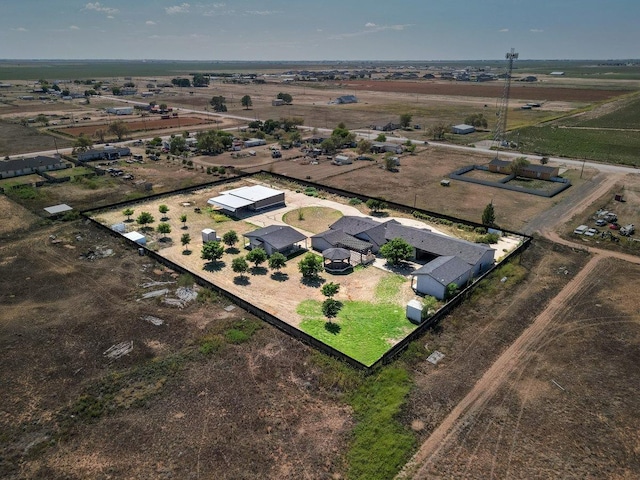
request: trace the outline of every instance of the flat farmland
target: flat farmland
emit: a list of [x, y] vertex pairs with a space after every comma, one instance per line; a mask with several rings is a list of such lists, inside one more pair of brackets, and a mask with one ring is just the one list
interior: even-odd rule
[[[130, 120], [127, 116], [115, 117], [125, 122], [128, 129], [133, 132], [144, 131], [152, 131], [173, 128], [187, 128], [191, 126], [197, 126], [209, 123], [211, 122], [205, 118], [193, 116], [177, 117], [172, 117], [168, 119], [162, 119], [156, 116], [149, 117], [145, 120], [138, 119], [134, 120]], [[97, 130], [106, 128], [109, 124], [98, 124], [96, 125], [88, 125], [67, 127], [63, 129], [58, 129], [59, 132], [68, 134], [76, 137], [83, 134], [93, 138]]]
[[[349, 80], [340, 83], [351, 90], [356, 90], [439, 95], [470, 97], [484, 97], [501, 98], [504, 90], [502, 81], [477, 83], [460, 82], [424, 81], [419, 82], [401, 81], [353, 81]], [[626, 90], [606, 89], [597, 89], [573, 87], [542, 86], [537, 84], [520, 84], [512, 81], [511, 88], [511, 98], [516, 99], [549, 101], [593, 102], [605, 100], [624, 94]]]
[[72, 142], [64, 138], [59, 138], [54, 141], [52, 136], [41, 132], [38, 128], [31, 126], [23, 126], [12, 121], [4, 120], [0, 120], [0, 156], [12, 155], [49, 150], [55, 150], [57, 141], [57, 148], [64, 148], [72, 146]]

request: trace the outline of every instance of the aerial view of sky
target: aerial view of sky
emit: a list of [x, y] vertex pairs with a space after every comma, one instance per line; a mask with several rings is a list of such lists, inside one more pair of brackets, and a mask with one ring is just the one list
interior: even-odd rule
[[523, 59], [623, 59], [640, 57], [640, 2], [635, 0], [425, 0], [230, 0], [213, 2], [157, 0], [107, 0], [92, 2], [76, 0], [3, 0], [0, 11], [0, 59], [162, 59], [207, 60], [472, 60], [501, 58], [513, 46]]

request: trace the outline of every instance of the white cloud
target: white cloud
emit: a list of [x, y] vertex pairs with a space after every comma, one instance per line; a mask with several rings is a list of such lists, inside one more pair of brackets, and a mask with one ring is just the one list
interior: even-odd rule
[[109, 19], [113, 19], [116, 18], [112, 15], [108, 15], [107, 18]]
[[409, 27], [413, 26], [415, 24], [406, 24], [384, 25], [378, 25], [371, 23], [365, 25], [368, 29], [355, 32], [344, 33], [332, 35], [328, 39], [338, 40], [346, 38], [361, 36], [389, 30], [396, 31], [400, 31], [404, 30]]
[[365, 27], [376, 27], [376, 24], [371, 22], [369, 22], [365, 24]]
[[263, 11], [252, 10], [250, 11], [246, 11], [247, 14], [252, 15], [264, 16], [273, 15], [277, 13], [277, 11], [267, 11], [269, 10]]
[[170, 15], [182, 13], [188, 13], [190, 8], [190, 4], [188, 3], [182, 3], [181, 5], [177, 5], [165, 8], [165, 12]]
[[112, 8], [101, 5], [98, 1], [94, 3], [87, 3], [83, 9], [84, 10], [91, 10], [102, 13], [105, 13], [109, 15], [113, 15], [119, 12], [119, 10], [115, 8]]
[[21, 32], [25, 32], [29, 31], [25, 28], [23, 27], [19, 27], [17, 28], [13, 28], [10, 30]]
[[504, 33], [509, 32], [509, 29], [507, 28], [502, 28], [504, 29], [500, 29], [499, 32]]
[[70, 28], [68, 29], [73, 30], [78, 30], [81, 28], [75, 25], [72, 25], [68, 27]]
[[541, 29], [532, 28], [534, 29], [530, 29], [530, 32], [537, 33], [541, 33], [545, 31]]
[[144, 23], [147, 25], [156, 25], [156, 22], [152, 21], [153, 20], [149, 20]]

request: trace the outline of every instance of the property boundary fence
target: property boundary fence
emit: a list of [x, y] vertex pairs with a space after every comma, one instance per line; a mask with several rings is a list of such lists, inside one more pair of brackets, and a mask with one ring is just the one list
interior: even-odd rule
[[[501, 231], [522, 237], [524, 241], [498, 264], [494, 266], [461, 291], [431, 317], [420, 325], [406, 337], [391, 348], [370, 367], [307, 334], [246, 300], [205, 279], [199, 275], [177, 264], [154, 251], [140, 245], [90, 217], [90, 215], [104, 210], [128, 206], [163, 197], [192, 192], [204, 188], [220, 185], [256, 175], [267, 175], [304, 186], [313, 187], [331, 193], [350, 198], [358, 198], [365, 201], [371, 198], [354, 192], [325, 186], [317, 183], [300, 180], [269, 172], [262, 171], [258, 173], [244, 173], [238, 176], [224, 179], [200, 185], [158, 194], [138, 199], [120, 202], [104, 207], [82, 211], [81, 214], [100, 229], [138, 249], [143, 248], [146, 255], [177, 272], [192, 275], [198, 285], [218, 292], [245, 310], [296, 339], [318, 350], [351, 366], [371, 373], [382, 365], [389, 363], [408, 347], [410, 343], [416, 340], [444, 318], [466, 298], [480, 282], [501, 265], [526, 249], [532, 240], [530, 236], [503, 229]], [[475, 227], [483, 227], [479, 224], [393, 202], [387, 202], [391, 208], [410, 213], [416, 211], [422, 214], [446, 219], [453, 222], [471, 225]]]
[[553, 197], [571, 186], [571, 182], [566, 179], [561, 179], [565, 181], [550, 180], [553, 182], [558, 184], [556, 188], [548, 191], [544, 191], [509, 185], [507, 183], [515, 177], [514, 175], [509, 175], [499, 181], [493, 181], [467, 177], [468, 176], [463, 175], [475, 169], [482, 170], [488, 170], [487, 168], [483, 168], [480, 166], [473, 165], [463, 167], [449, 174], [449, 178], [465, 182], [483, 185], [523, 193], [549, 198]]

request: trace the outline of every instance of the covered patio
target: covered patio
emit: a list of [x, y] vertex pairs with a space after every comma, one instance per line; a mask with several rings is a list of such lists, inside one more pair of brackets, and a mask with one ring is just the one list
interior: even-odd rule
[[353, 268], [350, 262], [351, 254], [349, 250], [342, 248], [330, 248], [323, 251], [322, 253], [324, 264], [324, 269], [329, 272], [343, 272]]

